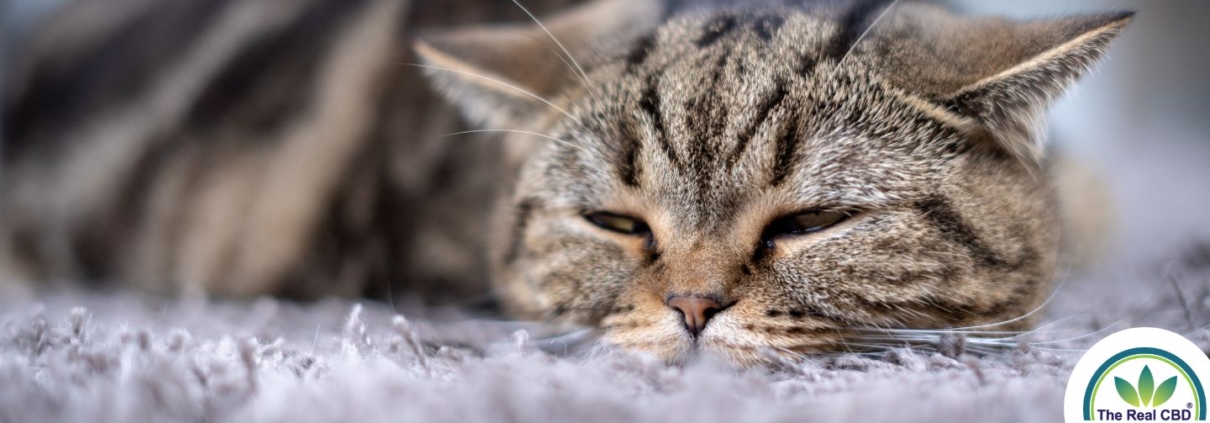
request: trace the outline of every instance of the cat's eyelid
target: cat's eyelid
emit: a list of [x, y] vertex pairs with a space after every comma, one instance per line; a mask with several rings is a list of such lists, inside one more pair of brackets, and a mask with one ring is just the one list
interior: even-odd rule
[[[646, 221], [642, 219], [628, 215], [609, 211], [590, 211], [582, 214], [583, 218], [595, 226], [605, 230], [630, 236], [647, 234], [651, 232], [650, 227]], [[626, 224], [624, 228], [621, 224]]]
[[[782, 215], [768, 223], [762, 232], [762, 239], [769, 240], [782, 237], [790, 237], [814, 234], [827, 231], [836, 226], [844, 223], [861, 213], [861, 210], [850, 208], [830, 208], [824, 207], [803, 210]], [[795, 219], [807, 215], [819, 216], [827, 213], [835, 213], [843, 215], [833, 221], [817, 226], [809, 228], [794, 228]]]
[[854, 206], [823, 206], [819, 207], [801, 208], [792, 209], [788, 212], [784, 213], [778, 215], [777, 219], [788, 218], [804, 214], [815, 213], [819, 214], [826, 213], [842, 213], [849, 217], [854, 216], [864, 211], [865, 209]]

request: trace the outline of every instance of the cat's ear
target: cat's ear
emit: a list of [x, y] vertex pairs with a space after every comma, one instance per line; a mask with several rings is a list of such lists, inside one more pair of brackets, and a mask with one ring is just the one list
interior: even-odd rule
[[420, 35], [414, 46], [424, 68], [439, 90], [459, 107], [465, 117], [474, 124], [497, 127], [513, 125], [550, 112], [558, 113], [559, 91], [575, 84], [587, 83], [582, 68], [598, 60], [590, 45], [604, 40], [611, 41], [656, 24], [662, 13], [661, 1], [653, 0], [596, 0], [554, 16], [539, 18], [542, 24], [480, 26]]
[[976, 42], [971, 44], [998, 48], [1003, 68], [988, 73], [948, 94], [940, 96], [940, 103], [951, 112], [976, 121], [980, 128], [1003, 148], [1018, 157], [1036, 162], [1043, 158], [1045, 137], [1042, 133], [1047, 108], [1103, 56], [1108, 46], [1132, 19], [1133, 11], [1115, 14], [1079, 17], [1014, 24], [1014, 28], [993, 28], [993, 36], [1002, 37], [999, 43]]

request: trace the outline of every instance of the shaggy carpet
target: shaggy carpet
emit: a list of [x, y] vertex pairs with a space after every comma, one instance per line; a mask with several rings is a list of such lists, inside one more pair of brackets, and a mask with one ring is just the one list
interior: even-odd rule
[[1207, 350], [1210, 342], [1210, 249], [1194, 248], [1171, 260], [1141, 269], [1065, 277], [1046, 309], [1043, 326], [1028, 334], [989, 341], [952, 334], [926, 334], [888, 343], [881, 353], [841, 354], [780, 361], [770, 368], [735, 370], [707, 362], [672, 367], [647, 357], [595, 348], [589, 332], [554, 333], [538, 324], [499, 321], [436, 310], [402, 309], [402, 315], [386, 304], [332, 300], [304, 305], [269, 299], [240, 303], [152, 298], [130, 293], [52, 293], [6, 292], [0, 300], [0, 422], [258, 421], [325, 422], [421, 421], [430, 422], [496, 421], [521, 422], [566, 421], [736, 422], [829, 421], [1060, 421], [1065, 382], [1081, 351], [1111, 332], [1133, 326], [1163, 327], [1182, 333]]

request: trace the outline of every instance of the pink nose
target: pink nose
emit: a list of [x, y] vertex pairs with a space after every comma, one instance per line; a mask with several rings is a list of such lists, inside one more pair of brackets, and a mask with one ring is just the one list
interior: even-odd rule
[[723, 306], [713, 299], [693, 296], [674, 296], [668, 300], [667, 305], [679, 311], [683, 316], [685, 322], [685, 326], [694, 337], [698, 336], [705, 328], [709, 320], [719, 312], [723, 310]]

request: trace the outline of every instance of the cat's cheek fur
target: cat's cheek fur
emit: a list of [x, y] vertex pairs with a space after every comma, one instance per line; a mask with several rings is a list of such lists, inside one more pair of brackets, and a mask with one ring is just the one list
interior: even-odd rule
[[597, 324], [603, 316], [610, 314], [617, 298], [632, 286], [641, 259], [633, 252], [634, 248], [586, 226], [581, 220], [566, 213], [535, 211], [520, 234], [513, 253], [500, 286], [513, 291], [529, 291], [535, 294], [527, 297], [513, 297], [516, 301], [507, 306], [530, 317], [579, 324]]
[[682, 318], [675, 312], [666, 306], [663, 299], [651, 292], [633, 291], [621, 298], [619, 310], [602, 320], [602, 328], [604, 332], [602, 339], [606, 344], [619, 348], [632, 351], [639, 351], [653, 355], [667, 362], [682, 362], [692, 357], [695, 352], [693, 340], [683, 326]]

